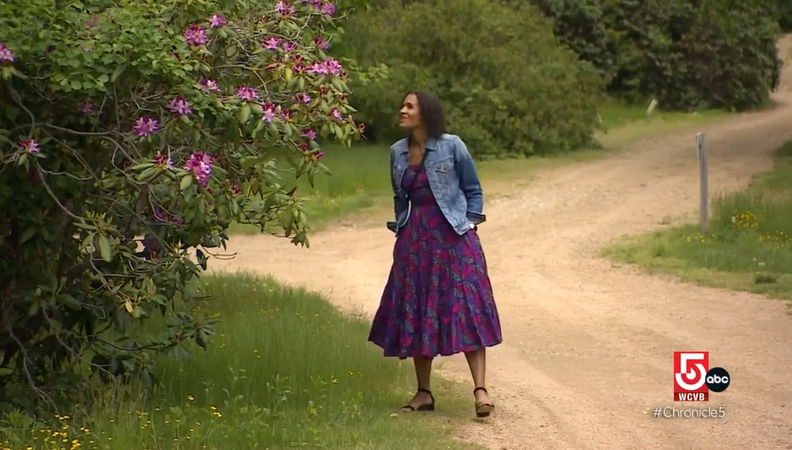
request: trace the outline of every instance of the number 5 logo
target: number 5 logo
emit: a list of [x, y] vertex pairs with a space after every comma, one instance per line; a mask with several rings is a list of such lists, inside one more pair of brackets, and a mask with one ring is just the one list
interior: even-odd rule
[[[706, 353], [698, 352], [699, 353], [678, 352], [675, 356], [679, 358], [679, 368], [675, 372], [675, 381], [679, 387], [687, 391], [695, 391], [704, 386], [706, 379], [708, 358]], [[698, 379], [695, 383], [689, 384], [685, 379], [691, 381]]]

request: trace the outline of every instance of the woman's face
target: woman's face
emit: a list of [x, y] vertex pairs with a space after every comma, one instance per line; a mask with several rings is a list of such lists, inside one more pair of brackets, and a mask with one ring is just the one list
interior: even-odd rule
[[402, 107], [400, 111], [399, 126], [406, 129], [411, 130], [421, 126], [421, 120], [418, 102], [418, 100], [415, 94], [409, 94], [404, 98]]

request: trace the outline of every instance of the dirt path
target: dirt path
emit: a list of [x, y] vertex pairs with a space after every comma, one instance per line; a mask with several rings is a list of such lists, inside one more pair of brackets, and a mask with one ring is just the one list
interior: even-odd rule
[[[603, 161], [546, 171], [531, 187], [515, 197], [487, 208], [488, 221], [480, 230], [504, 326], [505, 343], [489, 352], [489, 387], [498, 409], [491, 422], [472, 422], [461, 431], [465, 438], [499, 449], [792, 449], [792, 321], [784, 304], [755, 295], [698, 287], [612, 265], [596, 257], [596, 250], [613, 238], [654, 229], [663, 218], [696, 210], [698, 203], [698, 164], [694, 154], [695, 132], [635, 143], [635, 150]], [[337, 229], [313, 236], [311, 250], [295, 248], [287, 242], [263, 237], [234, 237], [229, 250], [240, 252], [233, 262], [212, 261], [215, 268], [266, 272], [293, 284], [306, 284], [325, 293], [342, 308], [359, 308], [370, 317], [376, 308], [391, 260], [393, 237], [382, 225], [378, 227]], [[742, 188], [753, 174], [772, 168], [771, 151], [792, 137], [792, 70], [785, 71], [785, 89], [775, 95], [780, 108], [734, 118], [700, 130], [708, 134], [711, 192]], [[672, 351], [709, 350], [712, 364], [727, 368], [734, 379], [728, 391], [712, 395], [708, 407], [727, 406], [725, 419], [653, 419], [652, 408], [672, 405]], [[463, 356], [443, 359], [442, 372], [470, 383]], [[792, 50], [792, 38], [780, 43], [785, 56]], [[678, 403], [679, 408], [700, 407]]]

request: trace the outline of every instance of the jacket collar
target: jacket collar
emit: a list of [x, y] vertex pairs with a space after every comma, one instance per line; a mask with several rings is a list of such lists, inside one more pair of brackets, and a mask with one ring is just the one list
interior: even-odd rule
[[[425, 150], [437, 150], [438, 144], [438, 140], [434, 138], [429, 138], [425, 145]], [[409, 152], [410, 140], [409, 135], [405, 140], [405, 144], [403, 149], [401, 152], [402, 155]]]

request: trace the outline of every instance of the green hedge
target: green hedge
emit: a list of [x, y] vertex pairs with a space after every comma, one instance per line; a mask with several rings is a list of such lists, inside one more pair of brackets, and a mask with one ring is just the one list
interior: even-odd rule
[[[631, 101], [657, 98], [661, 107], [670, 110], [690, 110], [710, 108], [745, 110], [759, 107], [767, 103], [770, 91], [777, 87], [781, 65], [775, 46], [784, 7], [788, 21], [790, 8], [789, 0], [757, 0], [749, 2], [734, 0], [531, 0], [546, 16], [554, 19], [554, 30], [557, 36], [583, 59], [594, 64], [608, 83], [608, 91]], [[521, 0], [511, 0], [516, 6]]]
[[392, 140], [403, 136], [397, 125], [398, 112], [405, 91], [409, 89], [426, 89], [436, 94], [444, 103], [451, 132], [463, 136], [474, 156], [481, 159], [571, 151], [591, 144], [593, 130], [597, 125], [596, 104], [603, 86], [592, 64], [580, 61], [575, 53], [558, 43], [553, 33], [553, 24], [531, 5], [523, 4], [512, 7], [488, 0], [428, 0], [419, 2], [381, 1], [367, 11], [355, 14], [347, 24], [342, 51], [355, 58], [363, 68], [384, 63], [388, 68], [388, 78], [376, 82], [351, 84], [361, 119], [376, 129], [381, 140]]

